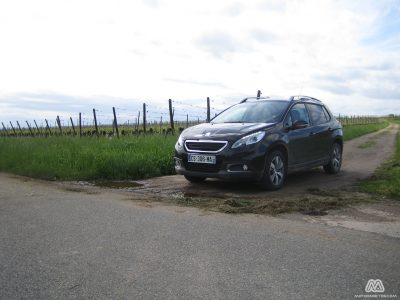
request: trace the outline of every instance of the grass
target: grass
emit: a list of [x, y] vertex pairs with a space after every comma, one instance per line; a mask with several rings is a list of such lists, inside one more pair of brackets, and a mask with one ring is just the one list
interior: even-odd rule
[[[292, 195], [286, 195], [283, 197], [280, 195], [271, 195], [267, 197], [259, 197], [255, 196], [242, 198], [237, 196], [223, 197], [217, 197], [204, 195], [195, 192], [191, 193], [178, 193], [170, 197], [155, 198], [147, 197], [145, 202], [160, 202], [187, 207], [194, 207], [202, 209], [206, 211], [213, 211], [234, 214], [246, 213], [276, 215], [284, 213], [297, 212], [307, 215], [326, 215], [328, 210], [337, 209], [354, 204], [374, 201], [374, 197], [364, 193], [359, 193], [351, 190], [331, 191], [326, 191], [318, 189], [313, 189], [300, 194]], [[141, 199], [131, 198], [133, 201]]]
[[360, 184], [361, 190], [367, 192], [382, 195], [391, 198], [395, 199], [400, 200], [400, 133], [398, 133], [396, 140], [396, 148], [395, 153], [392, 159], [379, 168], [372, 178], [364, 181]]
[[[148, 135], [146, 136], [124, 137], [120, 139], [77, 137], [40, 137], [0, 138], [0, 171], [8, 172], [26, 176], [52, 180], [93, 180], [97, 179], [130, 180], [135, 180], [159, 176], [175, 174], [172, 157], [177, 136]], [[344, 131], [346, 140], [386, 127], [388, 122], [379, 124], [345, 126]]]
[[173, 174], [174, 170], [172, 158], [176, 137], [172, 136], [167, 137], [155, 135], [154, 136], [114, 139], [79, 138], [67, 137], [39, 138], [0, 138], [0, 170], [21, 175], [46, 179], [77, 180], [108, 179], [127, 179], [132, 180]]
[[343, 127], [344, 139], [346, 141], [356, 138], [363, 135], [377, 131], [386, 127], [390, 124], [386, 120], [385, 122], [373, 124], [361, 125], [348, 125]]

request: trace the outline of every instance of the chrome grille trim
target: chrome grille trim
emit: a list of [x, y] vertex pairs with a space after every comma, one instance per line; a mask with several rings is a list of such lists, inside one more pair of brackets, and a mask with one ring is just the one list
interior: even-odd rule
[[[228, 141], [209, 140], [186, 140], [184, 143], [186, 151], [190, 152], [203, 153], [218, 153], [225, 149], [228, 144]], [[220, 149], [215, 151], [207, 151], [201, 150], [189, 149], [186, 144], [187, 142], [192, 143], [218, 143], [222, 145]]]

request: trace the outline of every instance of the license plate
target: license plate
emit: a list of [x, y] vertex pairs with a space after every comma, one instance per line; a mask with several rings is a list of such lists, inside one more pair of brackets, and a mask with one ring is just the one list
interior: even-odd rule
[[189, 154], [188, 158], [188, 162], [197, 163], [212, 164], [216, 164], [216, 156], [212, 155], [199, 155]]

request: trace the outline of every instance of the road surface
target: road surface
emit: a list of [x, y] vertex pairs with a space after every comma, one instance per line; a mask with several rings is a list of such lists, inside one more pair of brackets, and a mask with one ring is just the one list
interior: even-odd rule
[[233, 185], [217, 181], [208, 181], [201, 185], [191, 185], [179, 176], [170, 176], [141, 182], [143, 186], [123, 192], [89, 186], [81, 183], [54, 183], [3, 174], [0, 175], [0, 299], [251, 299], [352, 299], [356, 296], [376, 294], [364, 292], [369, 279], [381, 279], [385, 289], [384, 295], [400, 295], [400, 204], [390, 201], [345, 208], [339, 211], [331, 211], [328, 216], [315, 217], [293, 214], [276, 217], [253, 215], [231, 215], [141, 201], [132, 201], [132, 198], [168, 197], [182, 191], [229, 198], [231, 194], [252, 197], [283, 197], [315, 187], [330, 189], [341, 188], [369, 175], [393, 152], [394, 138], [399, 127], [392, 126], [386, 130], [345, 143], [344, 171], [338, 176], [328, 176], [317, 170], [291, 176], [283, 190], [272, 193], [258, 191], [251, 185]]
[[[67, 191], [56, 184], [0, 174], [0, 299], [354, 299], [355, 295], [367, 294], [364, 290], [369, 279], [381, 279], [385, 288], [385, 294], [400, 296], [400, 239], [385, 233], [375, 233], [331, 225], [317, 218], [312, 222], [289, 216], [275, 217], [251, 215], [233, 215], [205, 212], [197, 209], [158, 205], [149, 207], [146, 203], [130, 201], [126, 195], [105, 190], [82, 192]], [[399, 207], [393, 206], [392, 212], [400, 212]]]

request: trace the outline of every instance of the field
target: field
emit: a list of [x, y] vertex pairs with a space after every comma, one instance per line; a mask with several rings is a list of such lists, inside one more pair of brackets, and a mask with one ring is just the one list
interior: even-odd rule
[[22, 138], [6, 138], [0, 139], [0, 170], [22, 175], [47, 179], [77, 180], [108, 179], [139, 179], [172, 174], [174, 173], [172, 157], [176, 136], [166, 136], [154, 135], [130, 138], [112, 139], [81, 138], [67, 137], [35, 138], [26, 137]]
[[387, 127], [389, 123], [387, 121], [383, 121], [383, 122], [371, 124], [359, 125], [347, 125], [343, 126], [344, 138], [345, 141], [347, 141], [358, 137]]
[[[372, 178], [361, 183], [361, 187], [364, 191], [378, 194], [395, 199], [400, 200], [400, 134], [398, 132], [396, 142], [396, 151], [394, 157], [388, 162], [378, 169], [376, 173]], [[400, 120], [396, 122], [400, 124]]]
[[[65, 136], [39, 137], [0, 138], [0, 170], [16, 174], [52, 180], [93, 180], [98, 179], [135, 180], [174, 174], [173, 158], [174, 145], [178, 136], [153, 134], [154, 135], [141, 135], [132, 137], [112, 138], [98, 138]], [[372, 124], [344, 126], [345, 141], [364, 134], [384, 128], [388, 122]]]

